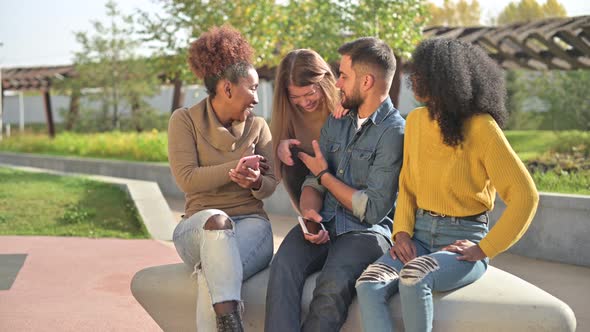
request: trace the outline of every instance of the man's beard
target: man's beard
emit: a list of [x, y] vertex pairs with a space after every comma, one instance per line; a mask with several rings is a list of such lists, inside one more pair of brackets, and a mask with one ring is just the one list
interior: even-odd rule
[[349, 110], [353, 109], [357, 109], [363, 104], [364, 100], [361, 96], [360, 93], [359, 89], [355, 88], [353, 91], [351, 96], [349, 96], [345, 95], [341, 90], [341, 98], [342, 102], [341, 103], [344, 109], [348, 109]]

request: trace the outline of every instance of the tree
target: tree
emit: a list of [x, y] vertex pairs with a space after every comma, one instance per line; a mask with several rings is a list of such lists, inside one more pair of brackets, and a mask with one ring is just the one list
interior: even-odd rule
[[423, 0], [341, 0], [290, 0], [277, 3], [273, 0], [237, 0], [229, 2], [220, 0], [199, 1], [177, 0], [161, 0], [163, 8], [161, 14], [139, 13], [143, 36], [157, 50], [157, 66], [169, 76], [189, 81], [195, 81], [186, 64], [186, 54], [190, 41], [212, 26], [229, 23], [245, 35], [256, 51], [255, 65], [259, 67], [274, 68], [286, 53], [296, 48], [311, 48], [317, 51], [329, 62], [333, 63], [339, 59], [338, 48], [344, 41], [362, 36], [376, 36], [387, 41], [398, 55], [408, 56], [420, 39], [426, 12]]
[[481, 16], [481, 10], [478, 0], [473, 0], [469, 2], [465, 0], [460, 0], [456, 1], [445, 0], [441, 8], [430, 1], [427, 6], [428, 11], [430, 14], [430, 18], [427, 22], [427, 26], [475, 26], [480, 24]]
[[562, 17], [567, 16], [565, 8], [556, 0], [548, 0], [542, 5], [535, 0], [522, 0], [519, 2], [512, 2], [505, 7], [499, 15], [496, 21], [498, 25], [508, 24], [518, 22], [524, 22], [538, 19], [554, 17]]
[[127, 106], [131, 108], [132, 120], [136, 129], [141, 130], [139, 123], [141, 111], [149, 108], [142, 98], [154, 94], [158, 86], [157, 78], [144, 61], [137, 56], [137, 49], [140, 41], [134, 37], [135, 33], [133, 17], [120, 12], [113, 1], [109, 1], [105, 6], [109, 20], [106, 24], [98, 21], [92, 22], [94, 30], [93, 34], [85, 32], [75, 32], [76, 39], [81, 47], [81, 51], [75, 53], [75, 65], [79, 76], [76, 82], [71, 84], [79, 88], [97, 88], [95, 93], [84, 93], [83, 96], [99, 104], [99, 110], [91, 110], [99, 115], [98, 120], [102, 130], [115, 129], [120, 129], [122, 107]]

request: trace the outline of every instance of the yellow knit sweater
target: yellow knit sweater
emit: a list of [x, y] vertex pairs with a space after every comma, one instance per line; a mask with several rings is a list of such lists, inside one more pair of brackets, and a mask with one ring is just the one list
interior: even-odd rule
[[459, 147], [453, 148], [443, 143], [440, 129], [437, 123], [429, 117], [427, 108], [421, 107], [411, 112], [407, 119], [405, 133], [403, 165], [400, 176], [400, 185], [394, 221], [394, 235], [402, 230], [413, 236], [416, 209], [420, 208], [451, 216], [469, 216], [493, 209], [496, 190], [507, 206], [499, 221], [482, 240], [479, 245], [486, 255], [491, 258], [512, 246], [526, 231], [535, 213], [539, 198], [533, 181], [526, 168], [512, 149], [501, 130], [491, 116], [487, 114], [475, 115], [464, 123], [464, 141]]

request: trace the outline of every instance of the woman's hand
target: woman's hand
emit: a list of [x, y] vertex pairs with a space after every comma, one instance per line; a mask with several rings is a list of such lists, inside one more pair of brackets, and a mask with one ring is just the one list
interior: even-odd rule
[[313, 175], [316, 176], [322, 171], [328, 168], [328, 165], [322, 153], [317, 140], [312, 140], [312, 144], [314, 151], [315, 156], [313, 157], [303, 152], [299, 152], [298, 155], [299, 159], [303, 162]]
[[[308, 241], [312, 243], [320, 245], [325, 243], [330, 240], [329, 233], [324, 230], [320, 230], [316, 235], [308, 234], [304, 234], [304, 238]], [[308, 209], [303, 212], [303, 217], [312, 221], [319, 223], [322, 221], [322, 217], [314, 210]]]
[[338, 102], [332, 114], [335, 117], [333, 118], [339, 119], [346, 115], [349, 111], [348, 109], [344, 109], [342, 105], [339, 103]]
[[409, 234], [405, 232], [399, 232], [395, 234], [395, 242], [394, 246], [390, 250], [390, 254], [394, 260], [398, 259], [404, 264], [410, 261], [416, 257], [416, 247], [411, 238]]
[[277, 153], [278, 157], [285, 165], [292, 166], [294, 165], [294, 162], [292, 158], [291, 147], [294, 146], [298, 146], [302, 143], [299, 140], [295, 139], [284, 139], [286, 140], [281, 140], [277, 148]]
[[487, 256], [478, 245], [468, 240], [464, 239], [462, 240], [456, 240], [453, 244], [443, 247], [440, 251], [447, 251], [456, 253], [461, 255], [457, 257], [457, 260], [468, 261], [473, 262], [481, 260], [487, 257]]
[[242, 170], [238, 171], [234, 169], [230, 169], [229, 174], [231, 180], [236, 183], [243, 188], [256, 190], [260, 189], [262, 182], [262, 178], [260, 168], [259, 170], [255, 170], [251, 168], [244, 166]]

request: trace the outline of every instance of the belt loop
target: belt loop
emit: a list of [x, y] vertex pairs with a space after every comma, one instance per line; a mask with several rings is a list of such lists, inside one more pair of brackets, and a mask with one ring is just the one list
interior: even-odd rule
[[424, 214], [424, 210], [422, 208], [418, 208], [417, 211], [417, 212], [419, 216], [423, 216]]
[[458, 217], [451, 216], [450, 218], [452, 223], [454, 224], [458, 223], [457, 218]]

